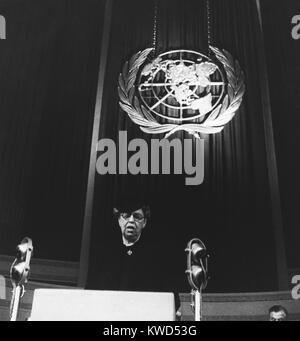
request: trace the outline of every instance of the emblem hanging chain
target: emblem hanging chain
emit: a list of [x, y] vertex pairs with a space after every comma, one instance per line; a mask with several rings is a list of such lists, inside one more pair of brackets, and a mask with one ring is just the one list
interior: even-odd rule
[[209, 57], [211, 57], [211, 53], [210, 46], [212, 46], [212, 38], [211, 21], [211, 13], [210, 0], [206, 0], [206, 4], [207, 20], [207, 35], [208, 49], [208, 53]]
[[152, 46], [153, 50], [152, 53], [153, 57], [155, 56], [157, 48], [157, 28], [158, 24], [157, 23], [158, 11], [158, 7], [157, 0], [155, 0], [154, 3], [153, 21], [153, 27], [152, 42]]
[[198, 52], [184, 49], [169, 51], [156, 56], [157, 44], [158, 2], [154, 0], [152, 47], [139, 52], [132, 56], [130, 60], [125, 63], [119, 77], [119, 84], [118, 89], [121, 108], [126, 112], [132, 121], [138, 125], [143, 132], [151, 134], [165, 134], [165, 139], [178, 131], [185, 131], [199, 139], [200, 133], [207, 134], [215, 134], [221, 132], [226, 124], [230, 122], [235, 115], [241, 104], [245, 90], [244, 75], [239, 64], [230, 53], [212, 46], [211, 11], [210, 0], [206, 0], [208, 56]]

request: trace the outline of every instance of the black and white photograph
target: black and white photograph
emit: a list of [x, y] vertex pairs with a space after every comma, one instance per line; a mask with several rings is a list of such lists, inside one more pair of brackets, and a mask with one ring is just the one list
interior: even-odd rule
[[[99, 334], [135, 337], [139, 335], [199, 335], [198, 321], [300, 321], [300, 138], [300, 0], [0, 0], [0, 321], [89, 321], [106, 322]], [[144, 323], [126, 328], [126, 321]]]

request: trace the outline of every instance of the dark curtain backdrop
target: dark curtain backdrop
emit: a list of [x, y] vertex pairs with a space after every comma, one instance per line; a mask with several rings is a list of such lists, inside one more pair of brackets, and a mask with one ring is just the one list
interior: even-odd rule
[[33, 239], [35, 250], [35, 257], [79, 261], [88, 168], [101, 41], [104, 1], [98, 0], [7, 0], [0, 2], [0, 14], [6, 17], [7, 29], [7, 39], [0, 42], [0, 213], [0, 254], [13, 254], [16, 246], [25, 235]]
[[[105, 258], [108, 249], [113, 247], [119, 232], [112, 216], [112, 207], [117, 197], [127, 193], [146, 198], [151, 203], [152, 217], [148, 232], [154, 240], [158, 238], [166, 244], [166, 252], [174, 254], [172, 264], [165, 264], [173, 269], [174, 277], [169, 281], [175, 281], [177, 289], [184, 292], [189, 290], [185, 276], [185, 257], [184, 248], [191, 237], [200, 237], [207, 245], [211, 254], [210, 262], [211, 278], [207, 291], [259, 291], [276, 289], [274, 245], [267, 171], [261, 96], [259, 77], [257, 45], [259, 28], [255, 1], [225, 0], [211, 0], [213, 43], [218, 47], [227, 49], [239, 60], [246, 76], [246, 95], [241, 109], [233, 121], [218, 135], [205, 137], [205, 175], [204, 184], [197, 186], [185, 186], [183, 176], [149, 175], [138, 176], [122, 175], [96, 175], [89, 281], [93, 281], [93, 276], [103, 261], [109, 261]], [[119, 130], [128, 130], [128, 140], [138, 137], [144, 138], [149, 144], [152, 136], [142, 133], [118, 107], [117, 80], [123, 64], [135, 52], [151, 46], [153, 19], [153, 1], [116, 0], [114, 4], [108, 64], [106, 76], [99, 138], [110, 138], [116, 141]], [[194, 0], [158, 0], [158, 52], [178, 48], [191, 49], [207, 53], [207, 30], [206, 1]], [[190, 138], [187, 134], [179, 133], [175, 137]]]
[[291, 31], [294, 26], [291, 22], [293, 17], [300, 14], [300, 4], [299, 0], [279, 1], [261, 0], [262, 13], [270, 86], [274, 130], [278, 165], [279, 179], [285, 234], [285, 240], [287, 247], [287, 259], [289, 268], [300, 268], [299, 238], [300, 239], [299, 219], [300, 203], [300, 183], [299, 176], [300, 172], [299, 151], [299, 134], [298, 130], [300, 123], [300, 103], [299, 99], [300, 87], [299, 81], [300, 77], [300, 41], [292, 39]]

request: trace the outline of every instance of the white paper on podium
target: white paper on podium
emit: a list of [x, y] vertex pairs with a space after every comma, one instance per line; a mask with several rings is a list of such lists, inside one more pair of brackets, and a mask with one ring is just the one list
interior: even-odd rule
[[79, 290], [77, 289], [35, 289], [30, 321], [35, 321], [175, 321], [175, 305], [173, 293], [139, 292], [111, 291]]

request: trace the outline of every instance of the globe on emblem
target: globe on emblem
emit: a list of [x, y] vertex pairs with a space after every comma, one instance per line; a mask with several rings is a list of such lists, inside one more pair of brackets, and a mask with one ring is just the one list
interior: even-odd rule
[[137, 84], [139, 96], [142, 102], [149, 111], [159, 117], [171, 121], [179, 123], [185, 121], [200, 121], [202, 117], [211, 112], [220, 104], [226, 92], [226, 78], [218, 65], [214, 63], [211, 59], [203, 54], [194, 51], [186, 50], [176, 50], [163, 53], [151, 62], [145, 65], [141, 68]]
[[127, 113], [131, 120], [138, 125], [143, 132], [150, 134], [165, 134], [165, 139], [179, 131], [184, 131], [196, 138], [200, 138], [200, 134], [219, 134], [233, 118], [241, 105], [245, 90], [244, 74], [239, 64], [227, 50], [221, 50], [216, 47], [210, 46], [210, 50], [213, 54], [215, 62], [204, 54], [187, 50], [176, 50], [163, 53], [151, 62], [147, 61], [154, 48], [148, 48], [133, 55], [123, 66], [122, 71], [119, 75], [118, 84], [119, 104], [122, 110]]

